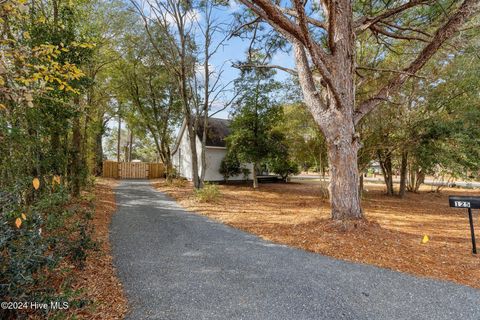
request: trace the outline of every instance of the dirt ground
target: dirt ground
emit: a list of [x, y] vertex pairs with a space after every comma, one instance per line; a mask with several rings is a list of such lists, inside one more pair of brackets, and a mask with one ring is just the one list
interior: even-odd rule
[[84, 270], [79, 270], [75, 277], [75, 288], [82, 291], [87, 299], [94, 302], [87, 308], [83, 309], [82, 313], [74, 315], [83, 319], [123, 319], [127, 311], [127, 301], [123, 291], [122, 286], [117, 277], [113, 266], [110, 246], [109, 241], [109, 231], [110, 219], [116, 209], [115, 196], [112, 188], [118, 183], [112, 179], [97, 178], [94, 191], [95, 197], [95, 213], [93, 217], [92, 224], [94, 228], [93, 234], [93, 238], [99, 245], [99, 250], [89, 252]]
[[[163, 179], [154, 182], [155, 187], [175, 198], [186, 209], [203, 214], [232, 226], [258, 235], [266, 239], [341, 259], [369, 264], [422, 276], [452, 281], [474, 287], [480, 288], [480, 255], [474, 256], [471, 252], [471, 244], [468, 217], [465, 209], [451, 209], [448, 205], [448, 195], [480, 195], [479, 190], [453, 189], [445, 189], [440, 193], [429, 192], [431, 188], [426, 186], [419, 194], [409, 193], [405, 199], [385, 196], [382, 185], [367, 184], [363, 202], [366, 222], [348, 226], [334, 223], [329, 218], [329, 201], [320, 198], [320, 187], [317, 183], [261, 184], [259, 190], [255, 191], [249, 186], [235, 185], [219, 185], [222, 197], [215, 203], [200, 203], [196, 201], [190, 185], [186, 183], [167, 184]], [[474, 219], [480, 235], [480, 227], [478, 211], [476, 209]], [[426, 234], [430, 240], [423, 245], [422, 240]]]

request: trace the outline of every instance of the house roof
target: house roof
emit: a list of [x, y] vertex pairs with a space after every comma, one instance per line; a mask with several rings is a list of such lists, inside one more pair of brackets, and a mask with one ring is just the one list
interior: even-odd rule
[[[206, 141], [206, 146], [217, 147], [226, 147], [226, 143], [225, 139], [230, 133], [230, 120], [217, 118], [209, 118], [208, 123]], [[203, 137], [203, 121], [199, 121], [198, 136], [201, 141]]]

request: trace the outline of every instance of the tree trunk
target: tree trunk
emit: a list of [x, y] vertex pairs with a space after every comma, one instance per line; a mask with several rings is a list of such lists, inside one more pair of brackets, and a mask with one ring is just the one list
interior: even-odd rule
[[198, 158], [196, 146], [196, 133], [194, 129], [194, 124], [192, 123], [192, 119], [187, 119], [187, 128], [189, 135], [189, 139], [191, 151], [192, 173], [192, 181], [195, 189], [201, 188], [200, 187], [200, 182], [198, 172]]
[[[354, 37], [340, 40], [344, 43], [335, 47], [344, 60], [340, 68], [334, 69], [336, 80], [342, 89], [342, 99], [327, 87], [323, 95], [320, 96], [311, 73], [311, 68], [303, 46], [295, 40], [293, 41], [296, 64], [305, 103], [316, 122], [322, 131], [327, 141], [328, 149], [328, 162], [330, 174], [330, 183], [329, 187], [331, 207], [331, 217], [336, 220], [359, 219], [363, 217], [359, 192], [358, 150], [360, 147], [359, 138], [355, 130], [353, 115], [355, 108], [355, 89], [353, 81], [355, 72], [354, 57]], [[346, 22], [343, 27], [351, 27], [351, 21]], [[344, 11], [350, 11], [347, 7]]]
[[121, 156], [121, 124], [122, 124], [120, 112], [120, 105], [119, 107], [118, 124], [117, 141], [117, 162], [120, 162]]
[[403, 150], [402, 155], [400, 173], [400, 180], [399, 195], [402, 199], [404, 197], [406, 193], [407, 175], [408, 152]]
[[164, 164], [166, 169], [165, 176], [167, 180], [167, 181], [171, 182], [174, 176], [174, 170], [172, 162], [170, 157], [168, 157], [165, 162]]
[[[81, 155], [81, 145], [82, 141], [81, 132], [80, 118], [77, 114], [73, 120], [72, 135], [71, 166], [71, 182], [72, 180], [71, 191], [73, 196], [79, 196], [80, 192], [81, 176], [81, 166], [82, 162]], [[78, 105], [79, 101], [76, 97], [75, 105]]]
[[360, 198], [362, 197], [364, 189], [364, 177], [362, 172], [360, 173], [359, 190], [359, 194]]
[[124, 162], [129, 162], [128, 155], [128, 144], [123, 147], [124, 158]]
[[49, 164], [51, 164], [51, 168], [52, 172], [53, 173], [57, 175], [61, 174], [61, 167], [60, 169], [61, 162], [57, 160], [61, 159], [61, 155], [60, 148], [61, 145], [60, 140], [60, 136], [59, 131], [55, 129], [51, 136], [51, 145], [50, 158], [54, 160]]
[[128, 160], [130, 162], [132, 161], [132, 157], [133, 141], [133, 133], [130, 129], [129, 141], [129, 145]]
[[355, 142], [347, 139], [341, 139], [333, 143], [329, 143], [328, 153], [328, 157], [330, 168], [330, 184], [329, 188], [330, 194], [330, 200], [332, 208], [332, 219], [340, 220], [351, 219], [358, 219], [362, 218], [362, 212], [359, 191], [359, 174], [357, 160], [358, 147]]
[[409, 170], [409, 180], [407, 186], [408, 191], [417, 193], [419, 189], [422, 183], [423, 184], [424, 183], [425, 175], [421, 168], [418, 168], [418, 166], [410, 165]]
[[205, 178], [206, 168], [207, 170], [206, 155], [206, 139], [208, 132], [208, 106], [205, 106], [204, 114], [201, 121], [203, 121], [203, 130], [201, 144], [201, 173], [199, 182], [199, 186], [203, 188]]
[[391, 152], [387, 150], [385, 156], [382, 156], [382, 153], [379, 149], [377, 152], [379, 161], [383, 175], [387, 190], [387, 195], [394, 195], [393, 182], [393, 170], [392, 165]]
[[103, 127], [101, 130], [96, 133], [95, 140], [95, 161], [94, 174], [97, 176], [101, 176], [103, 171], [103, 147], [102, 143], [103, 131]]
[[414, 192], [418, 192], [421, 185], [422, 184], [424, 183], [425, 178], [425, 174], [420, 168], [416, 173], [416, 180], [414, 190]]
[[257, 165], [255, 162], [253, 165], [253, 170], [252, 174], [253, 180], [253, 188], [256, 189], [258, 188], [258, 184], [257, 171]]

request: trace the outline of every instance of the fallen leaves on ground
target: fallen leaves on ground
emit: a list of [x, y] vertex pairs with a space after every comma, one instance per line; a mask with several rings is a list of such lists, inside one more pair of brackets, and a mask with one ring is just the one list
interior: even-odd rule
[[111, 217], [116, 210], [115, 195], [112, 188], [116, 185], [115, 180], [107, 179], [98, 179], [95, 186], [95, 213], [91, 222], [94, 228], [93, 238], [99, 245], [99, 251], [90, 251], [84, 269], [78, 271], [75, 277], [74, 288], [84, 291], [85, 299], [93, 301], [93, 305], [83, 309], [81, 313], [75, 314], [83, 319], [123, 319], [127, 311], [127, 301], [120, 282], [117, 277], [112, 261], [111, 250], [109, 242], [109, 228]]
[[[335, 222], [329, 219], [329, 202], [321, 197], [320, 185], [312, 183], [261, 184], [259, 190], [253, 190], [250, 186], [240, 185], [219, 185], [223, 197], [216, 203], [200, 203], [195, 200], [191, 185], [187, 184], [168, 184], [163, 180], [154, 181], [155, 187], [173, 197], [186, 209], [203, 214], [232, 226], [258, 235], [265, 239], [345, 260], [369, 264], [422, 276], [452, 281], [474, 287], [480, 288], [480, 255], [472, 255], [468, 217], [465, 210], [453, 209], [448, 207], [448, 195], [463, 194], [479, 195], [478, 190], [445, 189], [442, 193], [431, 193], [427, 187], [417, 194], [409, 193], [404, 199], [386, 196], [381, 185], [367, 185], [368, 191], [363, 201], [366, 220], [352, 223]], [[474, 221], [478, 225], [479, 218], [477, 213]], [[427, 235], [429, 241], [423, 241]]]

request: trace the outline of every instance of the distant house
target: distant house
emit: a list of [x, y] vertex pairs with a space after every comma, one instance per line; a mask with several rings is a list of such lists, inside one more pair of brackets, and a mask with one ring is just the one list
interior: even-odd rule
[[[209, 118], [206, 141], [206, 164], [205, 181], [220, 181], [225, 180], [219, 171], [221, 162], [227, 152], [225, 138], [229, 135], [230, 131], [229, 127], [230, 121], [225, 119], [213, 118]], [[186, 127], [186, 122], [184, 121], [179, 131], [172, 154], [172, 160], [173, 164], [180, 176], [192, 181], [192, 174], [191, 151], [188, 131]], [[201, 141], [203, 133], [203, 122], [201, 122], [199, 128], [196, 139], [199, 177], [202, 169], [201, 154]], [[230, 177], [229, 180], [244, 180], [243, 174], [238, 176]], [[252, 172], [252, 164], [244, 165]], [[253, 179], [251, 173], [247, 179]]]

